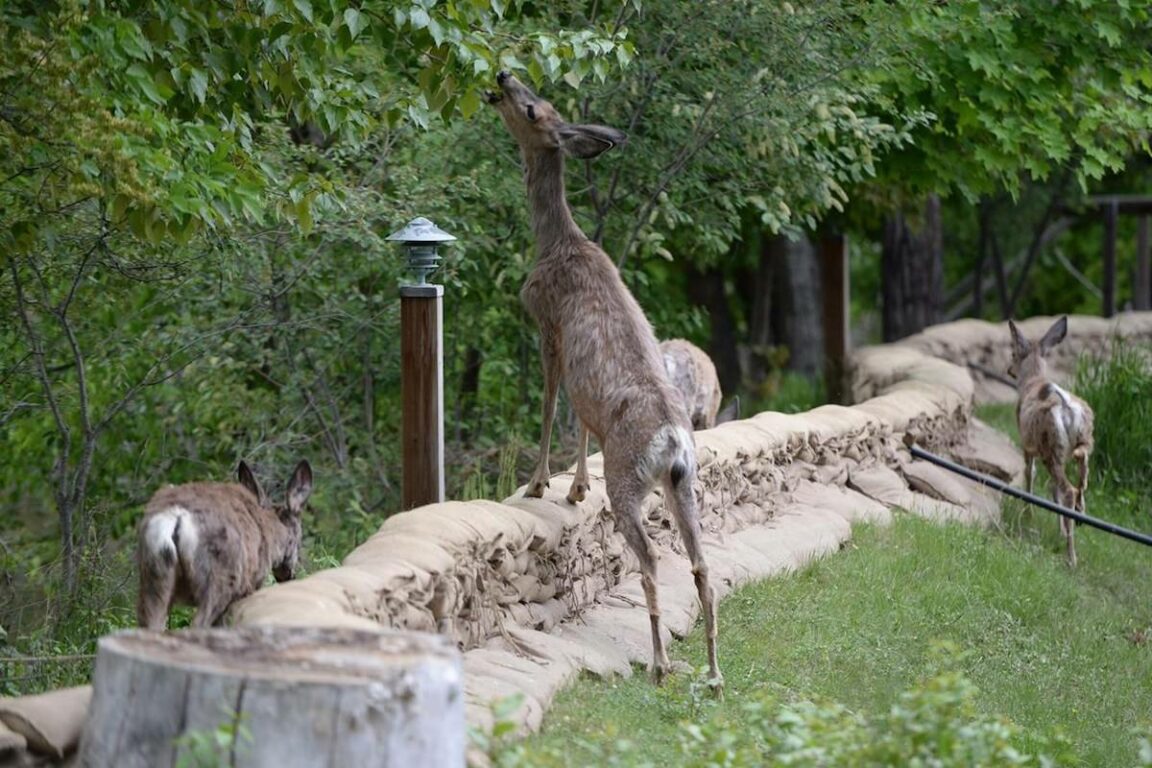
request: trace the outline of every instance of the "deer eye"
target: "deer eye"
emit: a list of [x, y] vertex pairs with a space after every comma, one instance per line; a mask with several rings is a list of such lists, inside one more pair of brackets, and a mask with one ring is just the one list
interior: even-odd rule
[[529, 120], [535, 122], [537, 117], [534, 105], [530, 104], [526, 106], [526, 113]]

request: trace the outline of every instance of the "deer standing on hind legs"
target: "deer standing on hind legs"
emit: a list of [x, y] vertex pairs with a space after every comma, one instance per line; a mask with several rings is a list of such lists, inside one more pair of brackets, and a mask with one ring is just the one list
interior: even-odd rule
[[[1063, 389], [1049, 379], [1046, 354], [1066, 336], [1068, 318], [1060, 317], [1037, 343], [1032, 343], [1024, 338], [1013, 321], [1009, 320], [1013, 346], [1013, 362], [1009, 372], [1016, 376], [1018, 389], [1017, 418], [1025, 465], [1026, 491], [1032, 492], [1035, 458], [1040, 457], [1051, 477], [1053, 499], [1056, 503], [1083, 513], [1088, 479], [1088, 464], [1093, 445], [1094, 412], [1086, 402]], [[1075, 520], [1060, 516], [1060, 529], [1066, 540], [1068, 564], [1074, 568], [1077, 563], [1074, 538]], [[1079, 475], [1077, 484], [1073, 486], [1066, 474], [1065, 464], [1072, 459], [1078, 466]]]
[[657, 552], [643, 527], [641, 503], [656, 482], [663, 481], [666, 503], [674, 516], [689, 557], [705, 621], [710, 683], [718, 694], [723, 688], [718, 662], [715, 599], [703, 553], [693, 485], [697, 467], [693, 435], [683, 399], [669, 381], [652, 328], [609, 256], [576, 225], [566, 200], [564, 182], [565, 155], [589, 160], [625, 141], [625, 134], [608, 126], [567, 124], [553, 108], [509, 73], [497, 74], [498, 92], [486, 96], [521, 149], [532, 223], [537, 242], [537, 261], [521, 292], [521, 300], [539, 326], [545, 383], [542, 436], [538, 463], [525, 495], [540, 497], [550, 477], [548, 457], [558, 387], [563, 383], [582, 426], [580, 461], [568, 500], [581, 501], [587, 486], [586, 452], [588, 431], [596, 436], [603, 450], [606, 487], [616, 524], [638, 558], [651, 626], [654, 680], [660, 684], [671, 667], [660, 633], [660, 611], [656, 587]]

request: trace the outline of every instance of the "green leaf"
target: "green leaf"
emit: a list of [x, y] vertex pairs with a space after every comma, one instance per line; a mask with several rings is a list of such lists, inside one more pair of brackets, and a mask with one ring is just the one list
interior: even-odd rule
[[313, 21], [313, 8], [310, 0], [293, 0], [293, 4], [297, 11], [309, 22]]
[[476, 89], [470, 89], [460, 98], [459, 107], [462, 115], [465, 119], [469, 118], [481, 108], [482, 104], [479, 93]]
[[127, 69], [126, 74], [136, 85], [150, 101], [162, 106], [166, 100], [162, 95], [152, 75], [140, 64], [133, 64]]
[[364, 27], [363, 20], [359, 10], [355, 8], [349, 8], [344, 11], [343, 17], [344, 22], [350, 32], [352, 39], [355, 39]]
[[189, 74], [188, 84], [193, 95], [200, 104], [204, 104], [206, 99], [208, 82], [207, 75], [203, 70], [193, 68]]

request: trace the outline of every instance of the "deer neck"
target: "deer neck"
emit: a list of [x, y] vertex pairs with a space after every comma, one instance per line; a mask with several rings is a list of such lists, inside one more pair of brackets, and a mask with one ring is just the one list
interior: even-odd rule
[[1042, 359], [1036, 360], [1026, 360], [1020, 366], [1018, 373], [1018, 390], [1023, 391], [1031, 386], [1038, 381], [1042, 382], [1049, 380], [1048, 370]]
[[523, 153], [526, 169], [525, 176], [532, 224], [539, 250], [542, 254], [559, 242], [574, 239], [582, 240], [586, 238], [575, 222], [567, 202], [564, 181], [564, 155], [560, 149], [546, 149]]

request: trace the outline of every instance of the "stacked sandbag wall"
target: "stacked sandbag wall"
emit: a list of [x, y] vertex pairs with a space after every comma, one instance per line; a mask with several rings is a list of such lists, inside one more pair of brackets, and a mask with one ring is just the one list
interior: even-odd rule
[[[440, 503], [387, 518], [377, 533], [347, 556], [342, 566], [262, 590], [233, 607], [234, 623], [406, 628], [448, 634], [464, 649], [470, 721], [479, 726], [490, 725], [489, 702], [504, 695], [522, 694], [524, 701], [516, 716], [529, 729], [537, 725], [554, 692], [579, 671], [630, 674], [630, 663], [647, 663], [651, 647], [636, 562], [615, 529], [604, 488], [600, 454], [589, 459], [592, 482], [586, 501], [573, 505], [564, 501], [571, 473], [555, 475], [544, 498]], [[767, 412], [696, 434], [700, 469], [696, 489], [713, 583], [722, 595], [739, 584], [792, 568], [844, 544], [854, 519], [884, 520], [894, 506], [936, 518], [986, 522], [998, 515], [998, 502], [980, 488], [908, 456], [903, 437], [1010, 481], [1022, 471], [1019, 456], [1003, 436], [971, 419], [977, 391], [967, 361], [1006, 371], [1009, 352], [1007, 325], [963, 321], [935, 328], [899, 343], [860, 349], [854, 356], [850, 387], [858, 404], [849, 407], [830, 405], [794, 415]], [[698, 611], [692, 577], [673, 528], [655, 491], [645, 506], [648, 530], [660, 549], [660, 585], [664, 624], [676, 635], [689, 631]], [[1152, 313], [1111, 320], [1074, 317], [1060, 354], [1070, 362], [1079, 350], [1102, 348], [1115, 334], [1152, 339]], [[1038, 337], [1052, 321], [1043, 317], [1022, 323], [1026, 335]]]

